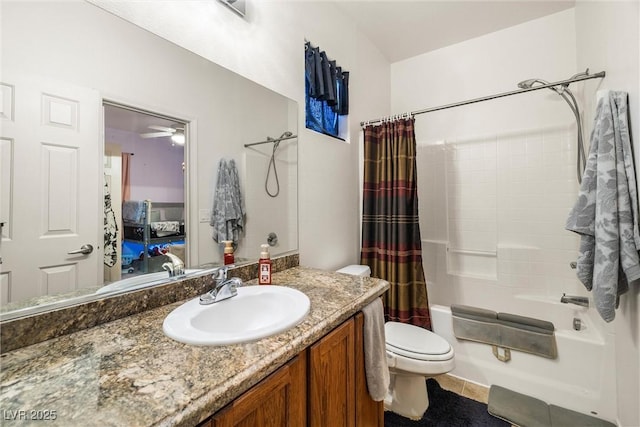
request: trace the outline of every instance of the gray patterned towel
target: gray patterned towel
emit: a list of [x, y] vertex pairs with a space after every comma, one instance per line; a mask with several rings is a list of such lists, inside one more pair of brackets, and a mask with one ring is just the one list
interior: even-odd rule
[[604, 95], [598, 102], [589, 155], [578, 198], [567, 220], [566, 229], [582, 235], [577, 262], [577, 275], [586, 288], [592, 291], [596, 308], [603, 319], [608, 322], [614, 319], [620, 296], [628, 290], [628, 283], [640, 278], [640, 263], [638, 253], [640, 246], [640, 235], [638, 229], [638, 205], [637, 190], [628, 123], [628, 93], [611, 91]]
[[227, 163], [226, 159], [221, 159], [218, 166], [217, 176], [212, 213], [210, 224], [213, 228], [213, 240], [217, 242], [230, 240], [237, 244], [241, 233], [244, 229], [245, 213], [244, 203], [241, 195], [239, 179], [235, 161], [231, 160]]
[[122, 208], [122, 216], [124, 220], [137, 223], [143, 223], [145, 215], [145, 210], [146, 206], [144, 201], [124, 201]]

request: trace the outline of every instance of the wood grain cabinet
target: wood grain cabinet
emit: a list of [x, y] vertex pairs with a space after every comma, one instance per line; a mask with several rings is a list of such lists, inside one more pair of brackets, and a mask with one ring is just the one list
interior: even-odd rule
[[354, 320], [350, 319], [342, 324], [312, 346], [309, 351], [308, 418], [310, 427], [334, 426], [355, 427], [355, 387]]
[[297, 427], [305, 425], [307, 416], [306, 411], [306, 349], [304, 351], [268, 377], [246, 392], [212, 417], [211, 427], [255, 427], [259, 426], [272, 427]]
[[384, 427], [383, 403], [373, 401], [368, 394], [365, 374], [363, 344], [363, 314], [359, 313], [330, 332], [286, 364], [201, 424], [203, 427]]

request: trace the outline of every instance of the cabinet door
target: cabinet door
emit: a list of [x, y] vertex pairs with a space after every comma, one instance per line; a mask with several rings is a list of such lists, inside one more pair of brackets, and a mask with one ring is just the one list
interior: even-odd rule
[[296, 427], [305, 426], [306, 419], [306, 351], [305, 350], [281, 368], [245, 393], [213, 417], [213, 427], [253, 427], [257, 426], [274, 427]]
[[351, 427], [355, 427], [355, 377], [354, 354], [354, 320], [350, 319], [331, 332], [311, 347], [309, 356], [310, 360], [309, 393], [308, 397], [309, 411], [309, 426]]
[[356, 367], [355, 372], [356, 392], [355, 390], [356, 410], [356, 427], [384, 427], [384, 403], [375, 401], [370, 397], [367, 386], [365, 369], [363, 332], [364, 324], [364, 315], [360, 312], [354, 317], [355, 325], [355, 361]]

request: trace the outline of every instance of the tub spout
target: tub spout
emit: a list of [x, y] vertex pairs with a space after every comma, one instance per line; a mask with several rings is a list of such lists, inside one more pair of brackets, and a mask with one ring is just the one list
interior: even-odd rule
[[589, 307], [589, 301], [588, 297], [576, 296], [567, 296], [564, 292], [561, 298], [560, 302], [563, 303], [569, 303], [579, 305], [585, 307]]

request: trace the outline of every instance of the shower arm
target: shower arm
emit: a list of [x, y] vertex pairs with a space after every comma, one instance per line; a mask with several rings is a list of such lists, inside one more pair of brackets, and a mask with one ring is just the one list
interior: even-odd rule
[[268, 137], [267, 140], [262, 141], [253, 143], [245, 144], [244, 145], [245, 148], [253, 146], [258, 145], [269, 143], [278, 143], [285, 140], [293, 139], [297, 138], [297, 135], [286, 136], [285, 137], [283, 133], [283, 137], [277, 138], [276, 139]]

